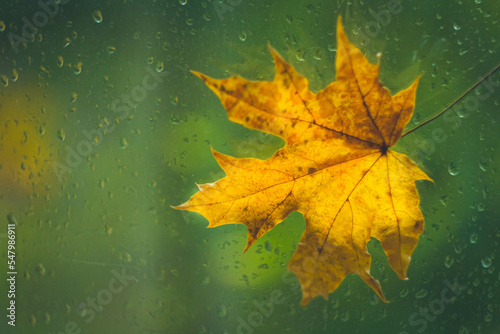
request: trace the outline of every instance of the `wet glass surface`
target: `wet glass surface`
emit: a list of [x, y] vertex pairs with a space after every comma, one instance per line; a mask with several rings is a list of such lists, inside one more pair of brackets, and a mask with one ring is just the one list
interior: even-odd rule
[[[97, 1], [43, 0], [39, 2], [0, 2], [0, 277], [5, 283], [1, 290], [1, 333], [461, 333], [500, 333], [498, 263], [500, 235], [498, 148], [500, 70], [488, 75], [500, 62], [500, 2], [493, 0], [457, 1], [313, 1], [203, 0]], [[275, 72], [268, 43], [310, 81], [311, 89], [318, 91], [335, 79], [336, 17], [342, 15], [347, 35], [375, 63], [380, 52], [381, 80], [392, 92], [401, 91], [421, 75], [414, 117], [408, 130], [434, 116], [461, 97], [451, 111], [400, 140], [395, 149], [410, 156], [435, 182], [418, 182], [426, 227], [412, 258], [407, 281], [399, 280], [387, 263], [379, 242], [371, 240], [372, 275], [379, 280], [390, 303], [384, 304], [356, 275], [348, 276], [327, 301], [315, 297], [307, 307], [300, 306], [301, 294], [298, 280], [285, 269], [305, 227], [303, 216], [295, 212], [245, 252], [246, 227], [233, 225], [206, 230], [207, 221], [198, 214], [172, 210], [198, 190], [195, 183], [213, 182], [224, 175], [211, 154], [210, 147], [229, 156], [267, 158], [283, 145], [283, 140], [231, 123], [216, 96], [189, 70], [195, 70], [217, 78], [239, 75], [252, 80], [271, 80]], [[8, 269], [8, 223], [15, 224], [15, 269]], [[16, 327], [9, 326], [5, 311], [15, 299]], [[15, 296], [8, 297], [10, 272], [15, 270]], [[462, 97], [466, 91], [486, 77], [481, 86]], [[267, 302], [278, 290], [281, 302]]]

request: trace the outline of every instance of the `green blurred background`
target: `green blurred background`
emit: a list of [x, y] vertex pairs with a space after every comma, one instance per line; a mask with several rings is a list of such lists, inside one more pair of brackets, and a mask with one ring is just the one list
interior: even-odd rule
[[[500, 70], [443, 116], [399, 141], [396, 150], [410, 155], [435, 182], [418, 182], [426, 228], [412, 259], [407, 281], [400, 281], [389, 266], [377, 240], [371, 240], [372, 274], [379, 279], [390, 302], [384, 305], [357, 276], [349, 276], [327, 301], [317, 297], [306, 307], [300, 306], [301, 294], [296, 278], [285, 269], [304, 229], [304, 218], [295, 212], [243, 254], [247, 229], [240, 225], [206, 229], [207, 221], [198, 214], [176, 211], [169, 206], [185, 202], [196, 190], [196, 183], [212, 182], [224, 175], [211, 155], [210, 148], [238, 157], [269, 158], [284, 141], [229, 122], [219, 100], [189, 70], [193, 69], [217, 78], [238, 75], [257, 80], [271, 80], [275, 70], [266, 44], [271, 44], [310, 81], [311, 89], [318, 91], [335, 79], [336, 16], [342, 15], [348, 36], [374, 62], [381, 53], [381, 80], [393, 93], [405, 88], [422, 73], [411, 128], [442, 111], [500, 63], [500, 2], [495, 0], [439, 1], [366, 1], [154, 0], [25, 2], [1, 0], [0, 5], [0, 229], [1, 333], [471, 333], [500, 333], [498, 249], [500, 240], [499, 173]], [[16, 221], [16, 328], [7, 325], [7, 222]], [[270, 305], [266, 302], [276, 288], [286, 298], [283, 303]], [[460, 286], [452, 301], [449, 289], [443, 298], [443, 289]], [[35, 23], [39, 26], [33, 35], [28, 26]]]

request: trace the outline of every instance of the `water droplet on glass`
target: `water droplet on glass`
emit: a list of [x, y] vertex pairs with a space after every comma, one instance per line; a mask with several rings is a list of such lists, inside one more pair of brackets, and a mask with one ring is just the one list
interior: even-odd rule
[[78, 94], [75, 92], [71, 94], [70, 104], [71, 103], [73, 103], [77, 100]]
[[320, 50], [316, 50], [313, 55], [313, 57], [314, 59], [319, 61], [320, 60], [322, 59], [322, 51]]
[[103, 20], [102, 14], [100, 10], [96, 10], [98, 11], [94, 11], [92, 15], [93, 18], [96, 23], [101, 23]]
[[459, 330], [458, 334], [469, 334], [469, 332], [467, 328], [465, 326], [461, 325], [459, 329]]
[[66, 37], [64, 41], [64, 45], [63, 48], [65, 48], [71, 44], [72, 43], [70, 38], [68, 37]]
[[115, 53], [116, 52], [116, 48], [113, 46], [108, 46], [107, 49], [107, 53], [110, 54], [110, 55]]
[[246, 31], [245, 33], [244, 31], [240, 33], [239, 36], [240, 41], [244, 41], [248, 38], [247, 37]]
[[13, 75], [12, 73], [11, 80], [14, 82], [16, 82], [18, 78], [18, 73], [16, 69], [14, 67], [13, 71]]
[[47, 312], [46, 311], [43, 315], [43, 319], [46, 324], [50, 324], [51, 320], [50, 314]]
[[328, 45], [328, 50], [331, 52], [336, 52], [337, 50], [335, 44], [331, 43], [329, 44]]
[[35, 268], [37, 272], [40, 276], [45, 276], [46, 270], [43, 264], [39, 263], [41, 264], [38, 264]]
[[481, 263], [483, 267], [484, 268], [488, 268], [490, 267], [492, 263], [492, 259], [488, 256], [486, 256], [482, 258]]
[[204, 13], [203, 17], [207, 22], [211, 20], [211, 18], [212, 18], [210, 13], [209, 12], [205, 12], [207, 13]]
[[5, 30], [6, 26], [4, 22], [5, 21], [0, 21], [0, 32], [3, 32]]
[[482, 2], [482, 0], [475, 0], [476, 5], [477, 4], [481, 4]]
[[479, 164], [480, 169], [484, 172], [488, 171], [487, 170], [487, 161], [485, 160], [481, 160]]
[[120, 146], [123, 150], [124, 149], [128, 147], [128, 143], [126, 139], [127, 138], [122, 137], [120, 140]]
[[454, 163], [450, 163], [448, 167], [448, 171], [450, 175], [455, 176], [459, 174], [460, 170], [458, 166]]
[[0, 81], [4, 87], [7, 87], [8, 85], [8, 81], [9, 81], [7, 76], [2, 74], [1, 76], [0, 74]]
[[477, 243], [478, 237], [477, 232], [476, 234], [475, 232], [471, 234], [470, 239], [470, 243], [475, 244]]
[[74, 71], [73, 71], [75, 75], [79, 75], [81, 73], [82, 69], [82, 62], [78, 62], [74, 67]]
[[58, 67], [60, 67], [61, 68], [64, 64], [64, 60], [62, 56], [58, 56], [58, 60], [57, 63]]
[[186, 5], [187, 4], [187, 0], [179, 0], [179, 3], [182, 5]]
[[296, 56], [297, 60], [302, 61], [304, 61], [305, 60], [305, 56], [306, 52], [304, 48], [301, 48], [296, 51]]
[[450, 256], [447, 255], [445, 258], [444, 264], [445, 262], [445, 267], [449, 269], [454, 263], [454, 258]]
[[57, 133], [57, 137], [62, 141], [66, 140], [65, 139], [65, 135], [64, 128], [63, 130], [62, 128], [58, 130]]
[[453, 22], [453, 26], [454, 30], [458, 31], [459, 30], [461, 29], [461, 25], [459, 23], [455, 22], [454, 24]]
[[416, 293], [415, 297], [417, 298], [415, 299], [421, 299], [426, 297], [428, 293], [429, 292], [425, 289], [421, 289], [420, 291]]
[[163, 61], [158, 61], [156, 67], [156, 72], [160, 73], [161, 72], [164, 70], [164, 65]]

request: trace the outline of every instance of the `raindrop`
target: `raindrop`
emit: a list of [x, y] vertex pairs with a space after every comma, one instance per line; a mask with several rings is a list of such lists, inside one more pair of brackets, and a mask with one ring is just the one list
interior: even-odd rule
[[272, 252], [273, 247], [272, 246], [271, 242], [267, 241], [265, 243], [265, 247], [266, 251], [271, 252]]
[[46, 270], [43, 264], [39, 263], [41, 264], [38, 264], [35, 268], [37, 272], [40, 276], [45, 276]]
[[100, 10], [96, 10], [98, 11], [94, 11], [92, 15], [93, 18], [96, 23], [101, 23], [103, 20], [102, 14]]
[[43, 318], [46, 324], [50, 324], [51, 318], [49, 313], [47, 312], [46, 311], [43, 315]]
[[18, 73], [16, 69], [13, 69], [13, 73], [11, 79], [14, 82], [16, 82], [18, 78]]
[[302, 61], [304, 61], [305, 60], [305, 56], [306, 52], [304, 48], [301, 48], [296, 51], [296, 56], [297, 60]]
[[68, 37], [66, 37], [64, 41], [64, 45], [63, 48], [65, 48], [71, 44], [72, 43], [70, 38]]
[[164, 65], [163, 61], [158, 61], [156, 67], [156, 72], [160, 73], [161, 72], [164, 70]]
[[6, 26], [4, 22], [5, 21], [0, 21], [0, 32], [3, 32], [5, 30]]
[[482, 0], [475, 0], [476, 5], [477, 4], [481, 4], [482, 2]]
[[186, 5], [187, 4], [187, 0], [179, 0], [179, 3], [182, 5]]
[[245, 33], [244, 31], [240, 33], [239, 36], [240, 41], [244, 41], [248, 38], [247, 37], [246, 31]]
[[459, 174], [460, 170], [458, 166], [456, 164], [452, 162], [453, 163], [450, 163], [448, 167], [448, 171], [450, 175], [455, 176]]
[[464, 326], [462, 326], [464, 325], [460, 326], [458, 334], [469, 334], [469, 333], [468, 329]]
[[70, 103], [74, 103], [77, 99], [78, 95], [76, 92], [73, 92], [71, 95]]
[[65, 134], [64, 129], [61, 128], [61, 129], [57, 131], [57, 136], [60, 140], [64, 141], [65, 139]]
[[428, 293], [429, 292], [425, 289], [421, 289], [420, 291], [416, 293], [415, 297], [417, 298], [415, 299], [421, 299], [426, 297]]
[[482, 171], [485, 172], [487, 171], [487, 162], [486, 160], [482, 160], [479, 162], [479, 166]]
[[490, 267], [492, 263], [492, 259], [488, 256], [484, 256], [481, 261], [482, 266], [486, 269]]
[[475, 244], [477, 243], [478, 237], [477, 232], [476, 234], [475, 232], [471, 234], [470, 239], [470, 243]]
[[2, 74], [1, 76], [0, 74], [0, 81], [4, 87], [7, 87], [8, 85], [8, 78], [7, 76]]
[[191, 26], [194, 24], [194, 20], [191, 18], [190, 18], [185, 21], [186, 23], [186, 25]]
[[461, 25], [459, 23], [455, 22], [454, 21], [453, 26], [454, 30], [458, 31], [459, 30], [461, 29]]
[[444, 264], [445, 262], [445, 267], [449, 269], [454, 263], [454, 258], [450, 256], [447, 255], [445, 258]]
[[123, 150], [124, 149], [128, 147], [128, 143], [126, 139], [127, 138], [122, 137], [120, 140], [120, 146]]
[[221, 305], [218, 314], [219, 317], [223, 318], [227, 316], [227, 309], [225, 305]]
[[331, 52], [336, 52], [337, 50], [335, 44], [331, 43], [328, 45], [328, 50]]
[[82, 69], [82, 62], [78, 62], [74, 67], [74, 70], [73, 71], [75, 75], [79, 75], [81, 73]]
[[58, 56], [58, 60], [57, 63], [58, 67], [60, 67], [61, 68], [64, 64], [64, 60], [62, 56]]
[[203, 15], [203, 17], [205, 20], [206, 21], [210, 21], [211, 19], [211, 14], [207, 12]]
[[21, 142], [22, 145], [26, 143], [28, 139], [28, 132], [26, 131], [24, 131], [23, 135], [23, 139], [22, 137], [20, 144]]
[[116, 52], [116, 48], [113, 46], [108, 46], [107, 49], [107, 53], [110, 54], [110, 55], [115, 53]]
[[314, 59], [319, 61], [320, 60], [322, 59], [322, 51], [319, 49], [315, 51], [313, 55], [313, 57]]

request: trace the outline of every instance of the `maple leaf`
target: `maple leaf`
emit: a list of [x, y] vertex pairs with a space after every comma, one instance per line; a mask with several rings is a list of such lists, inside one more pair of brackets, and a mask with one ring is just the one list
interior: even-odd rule
[[419, 207], [419, 198], [415, 184], [416, 180], [432, 180], [405, 155], [389, 150], [400, 138], [404, 128], [412, 116], [418, 79], [408, 88], [392, 96], [378, 81], [379, 65], [370, 64], [358, 49], [348, 41], [339, 16], [337, 26], [336, 80], [318, 93], [309, 92], [307, 79], [301, 76], [270, 47], [277, 68], [273, 82], [255, 82], [236, 77], [220, 80], [195, 72], [220, 99], [226, 109], [230, 120], [283, 138], [287, 143], [267, 160], [248, 158], [236, 158], [213, 151], [214, 157], [227, 175], [214, 183], [198, 185], [199, 191], [185, 203], [174, 208], [198, 212], [208, 219], [210, 227], [238, 223], [245, 224], [248, 229], [247, 249], [259, 238], [283, 220], [293, 211], [302, 212], [306, 222], [306, 229], [287, 268], [297, 275], [301, 284], [304, 305], [319, 294], [325, 298], [338, 287], [347, 274], [356, 273], [386, 302], [379, 282], [370, 275], [371, 257], [366, 248], [371, 236], [379, 240], [392, 268], [401, 279], [406, 279], [406, 272], [413, 252], [424, 227], [424, 219]]

